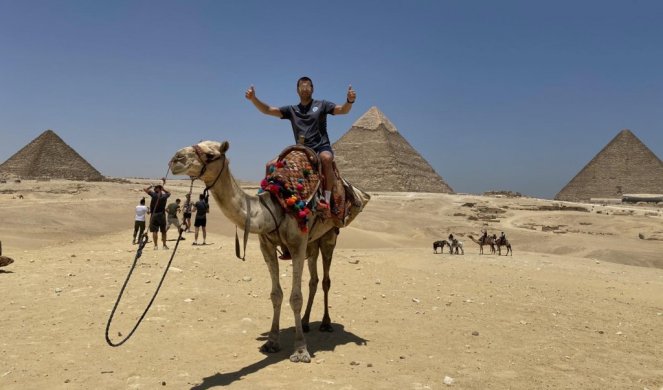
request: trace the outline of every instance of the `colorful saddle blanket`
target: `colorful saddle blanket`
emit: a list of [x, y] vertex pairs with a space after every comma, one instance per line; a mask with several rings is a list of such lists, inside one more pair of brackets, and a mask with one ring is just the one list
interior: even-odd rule
[[320, 166], [317, 154], [311, 149], [301, 145], [294, 145], [285, 149], [276, 160], [268, 164], [266, 177], [262, 180], [259, 192], [270, 192], [286, 211], [293, 215], [297, 220], [302, 231], [306, 233], [308, 219], [311, 214], [311, 209], [309, 205], [321, 183]]
[[[302, 145], [294, 145], [284, 149], [276, 160], [269, 163], [266, 176], [261, 183], [261, 187], [258, 192], [270, 192], [286, 211], [296, 218], [303, 233], [307, 231], [307, 223], [322, 195], [321, 189], [324, 179], [321, 173], [321, 167], [317, 154], [311, 149]], [[334, 163], [333, 169], [335, 174], [329, 213], [321, 212], [319, 217], [326, 218], [331, 218], [337, 227], [347, 226], [363, 208], [370, 198], [367, 194], [351, 185], [341, 177]]]

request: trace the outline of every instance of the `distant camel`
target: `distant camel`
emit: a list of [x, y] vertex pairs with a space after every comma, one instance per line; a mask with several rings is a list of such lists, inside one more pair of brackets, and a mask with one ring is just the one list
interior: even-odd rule
[[460, 254], [464, 255], [463, 242], [456, 239], [457, 238], [452, 238], [450, 243], [447, 244], [450, 246], [450, 251], [453, 255], [455, 249], [455, 254], [459, 255], [459, 251], [460, 249]]
[[14, 260], [8, 257], [2, 256], [2, 244], [0, 240], [0, 267], [3, 267], [11, 264], [15, 261]]
[[478, 244], [480, 247], [480, 254], [483, 254], [483, 246], [488, 245], [489, 245], [491, 249], [491, 253], [495, 253], [494, 241], [493, 237], [487, 236], [482, 236], [478, 239], [480, 240], [474, 239], [472, 235], [467, 236], [474, 242]]
[[434, 253], [436, 253], [437, 249], [439, 248], [441, 249], [441, 253], [443, 253], [444, 246], [450, 244], [445, 240], [441, 240], [439, 241], [435, 241], [433, 244]]
[[493, 235], [494, 241], [497, 248], [498, 254], [499, 255], [501, 255], [501, 246], [505, 246], [507, 250], [506, 254], [504, 255], [508, 255], [509, 253], [513, 254], [511, 245], [507, 238], [505, 236], [497, 238], [496, 235]]

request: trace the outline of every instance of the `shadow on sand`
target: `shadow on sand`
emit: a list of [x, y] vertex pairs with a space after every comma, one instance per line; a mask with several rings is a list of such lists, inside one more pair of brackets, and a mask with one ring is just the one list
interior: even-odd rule
[[[292, 352], [295, 331], [293, 327], [281, 330], [280, 342], [282, 350], [280, 352], [272, 354], [266, 354], [265, 358], [250, 365], [233, 372], [222, 373], [218, 372], [211, 376], [203, 378], [203, 382], [194, 386], [190, 390], [202, 390], [220, 386], [226, 386], [247, 376], [273, 364], [289, 359], [289, 356]], [[334, 351], [337, 346], [352, 343], [359, 345], [366, 345], [368, 340], [362, 338], [352, 333], [345, 331], [343, 325], [339, 324], [331, 324], [335, 328], [333, 333], [317, 331], [321, 322], [310, 322], [311, 331], [306, 334], [308, 351], [313, 359], [317, 351]], [[267, 341], [267, 333], [263, 333], [257, 340], [262, 341]]]

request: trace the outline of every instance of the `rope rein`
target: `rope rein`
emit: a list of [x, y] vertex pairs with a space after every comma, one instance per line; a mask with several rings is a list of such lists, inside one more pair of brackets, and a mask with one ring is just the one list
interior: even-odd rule
[[[157, 287], [148, 304], [130, 332], [125, 338], [116, 343], [111, 340], [109, 335], [110, 327], [114, 317], [117, 308], [122, 298], [124, 292], [134, 271], [138, 261], [142, 254], [142, 252], [149, 239], [147, 232], [139, 240], [139, 245], [134, 260], [121, 289], [109, 317], [105, 331], [105, 339], [108, 344], [113, 347], [117, 347], [123, 344], [133, 335], [151, 307], [157, 296], [160, 290], [175, 256], [179, 243], [181, 240], [184, 229], [179, 227], [179, 235], [168, 263], [165, 268]], [[189, 200], [191, 195], [193, 186], [194, 179], [192, 179], [189, 192]], [[164, 185], [170, 169], [170, 164], [163, 179]], [[155, 210], [158, 203], [160, 196], [155, 203]]]
[[[162, 286], [176, 253], [178, 247], [181, 240], [184, 229], [180, 226], [178, 238], [168, 263], [165, 268], [158, 285], [147, 306], [127, 336], [118, 342], [114, 342], [110, 339], [109, 332], [116, 310], [119, 304], [144, 248], [148, 241], [148, 233], [144, 233], [139, 240], [139, 245], [134, 260], [121, 289], [109, 317], [105, 331], [105, 339], [108, 344], [113, 347], [117, 347], [123, 344], [133, 335], [151, 307]], [[205, 172], [209, 163], [223, 158], [222, 167], [211, 185], [206, 185], [203, 193], [206, 203], [208, 203], [209, 195], [208, 196], [209, 189], [215, 186], [226, 166], [226, 161], [225, 154], [218, 158], [202, 158], [205, 155], [198, 145], [192, 145], [198, 157], [203, 164], [203, 167], [197, 177], [191, 177], [191, 182], [188, 197], [190, 204], [194, 181], [201, 178]], [[236, 256], [244, 261], [246, 254], [246, 248], [250, 226], [250, 204], [247, 197], [247, 212], [244, 230], [244, 256], [240, 258], [238, 234], [236, 229]], [[163, 179], [164, 185], [170, 169], [170, 163]], [[155, 202], [155, 210], [161, 197], [160, 195]], [[268, 207], [270, 213], [276, 222], [276, 218]], [[190, 227], [185, 223], [187, 229]]]

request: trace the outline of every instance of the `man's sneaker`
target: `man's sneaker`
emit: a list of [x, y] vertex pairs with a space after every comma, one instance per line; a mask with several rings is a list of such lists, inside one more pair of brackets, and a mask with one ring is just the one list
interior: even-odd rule
[[164, 249], [162, 250], [167, 250], [170, 248], [168, 246], [164, 244], [162, 248]]
[[154, 250], [158, 250], [158, 246], [154, 246]]

